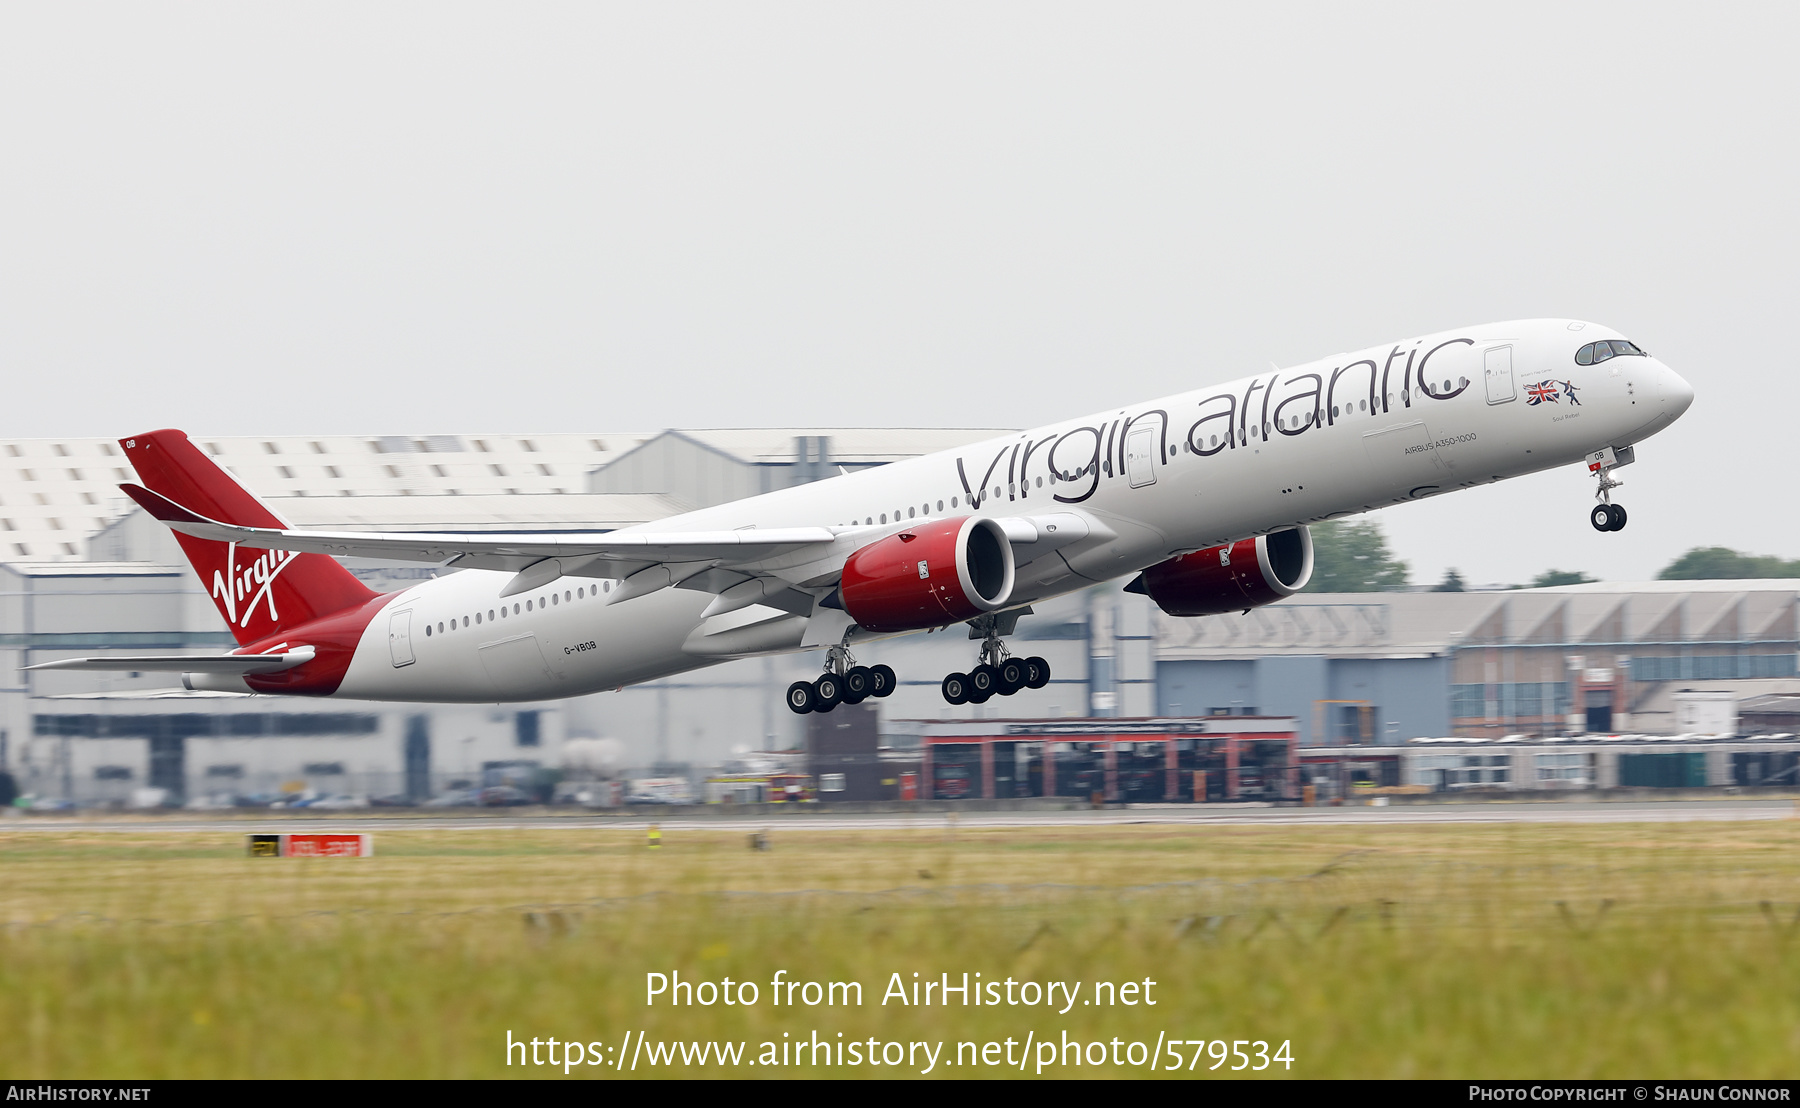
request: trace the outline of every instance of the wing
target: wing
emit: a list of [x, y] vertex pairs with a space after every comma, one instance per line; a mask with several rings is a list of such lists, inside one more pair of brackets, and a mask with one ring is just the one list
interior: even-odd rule
[[814, 527], [720, 531], [599, 533], [592, 535], [512, 533], [443, 533], [439, 534], [305, 531], [237, 526], [209, 519], [141, 486], [125, 484], [120, 487], [147, 512], [181, 534], [248, 547], [439, 564], [517, 572], [521, 576], [507, 591], [523, 591], [563, 575], [623, 579], [648, 567], [667, 564], [725, 567], [758, 563], [811, 548], [828, 548], [837, 536], [828, 528]]

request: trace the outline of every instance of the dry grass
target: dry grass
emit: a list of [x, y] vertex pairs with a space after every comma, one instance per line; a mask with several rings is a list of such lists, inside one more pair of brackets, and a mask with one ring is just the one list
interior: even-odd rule
[[[619, 1043], [630, 1029], [657, 1040], [778, 1042], [789, 1036], [947, 1042], [1036, 1038], [1291, 1040], [1295, 1076], [1788, 1077], [1800, 1045], [1800, 823], [1671, 825], [1310, 828], [1105, 827], [991, 831], [775, 831], [770, 852], [749, 851], [744, 831], [669, 832], [656, 853], [629, 831], [398, 830], [378, 833], [376, 859], [247, 859], [239, 833], [0, 833], [0, 1026], [10, 1030], [0, 1077], [506, 1076], [505, 1035]], [[879, 1003], [892, 972], [1023, 980], [1157, 980], [1155, 1008], [909, 1007]], [[675, 970], [690, 978], [759, 982], [757, 1006], [645, 1007], [645, 973]], [[862, 1007], [774, 1008], [766, 984], [778, 969], [804, 979], [861, 981]]]

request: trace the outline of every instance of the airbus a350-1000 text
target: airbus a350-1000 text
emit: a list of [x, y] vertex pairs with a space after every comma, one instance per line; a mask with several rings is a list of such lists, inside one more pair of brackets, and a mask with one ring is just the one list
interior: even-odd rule
[[[892, 669], [858, 664], [851, 651], [881, 637], [968, 623], [979, 641], [970, 670], [944, 676], [942, 694], [951, 703], [980, 702], [1048, 682], [1045, 660], [1011, 655], [1005, 640], [1031, 603], [1121, 576], [1173, 616], [1205, 616], [1274, 602], [1305, 587], [1313, 565], [1308, 524], [1569, 464], [1585, 464], [1597, 481], [1592, 525], [1617, 532], [1627, 520], [1611, 493], [1636, 444], [1673, 423], [1693, 400], [1690, 385], [1646, 351], [1604, 327], [1560, 319], [1487, 325], [1406, 340], [705, 509], [634, 528], [588, 534], [404, 534], [295, 531], [177, 431], [161, 430], [120, 440], [143, 483], [124, 490], [174, 532], [241, 646], [230, 655], [70, 658], [32, 668], [178, 671], [189, 688], [419, 702], [485, 702], [569, 697], [658, 678], [732, 658], [808, 649], [824, 651], [824, 673], [787, 691], [795, 712], [823, 711], [893, 691]], [[462, 569], [386, 595], [366, 589], [333, 556], [415, 561]]]

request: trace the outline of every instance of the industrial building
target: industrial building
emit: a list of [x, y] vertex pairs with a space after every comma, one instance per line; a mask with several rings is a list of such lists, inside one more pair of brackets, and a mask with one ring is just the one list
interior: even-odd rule
[[[1013, 760], [978, 743], [927, 743], [901, 720], [954, 727], [1003, 721], [1290, 719], [1298, 748], [1354, 751], [1338, 761], [1392, 773], [1391, 785], [1421, 783], [1398, 759], [1413, 738], [1692, 733], [1681, 706], [1711, 693], [1745, 734], [1800, 731], [1798, 581], [1596, 583], [1552, 589], [1455, 593], [1302, 594], [1247, 614], [1174, 619], [1114, 582], [1045, 603], [1020, 621], [1012, 646], [1051, 662], [1047, 688], [952, 709], [938, 694], [942, 675], [972, 665], [976, 646], [962, 626], [864, 645], [859, 658], [893, 666], [901, 682], [879, 706], [879, 744], [896, 762], [856, 789], [897, 790], [909, 771], [916, 796], [954, 788], [938, 769], [964, 764], [938, 747], [973, 746], [979, 756], [962, 778], [970, 795], [1084, 787], [1168, 795], [1169, 744], [1203, 738], [1165, 721], [1162, 739], [1014, 738]], [[130, 477], [114, 443], [98, 440], [0, 441], [0, 761], [35, 795], [112, 801], [152, 787], [180, 800], [280, 792], [420, 799], [454, 789], [523, 781], [558, 764], [564, 739], [617, 738], [631, 767], [692, 776], [750, 752], [802, 748], [817, 717], [793, 717], [780, 698], [788, 682], [815, 674], [819, 658], [809, 653], [732, 662], [619, 691], [555, 703], [464, 708], [201, 696], [172, 690], [169, 674], [23, 673], [23, 666], [78, 654], [220, 651], [232, 642], [166, 529], [129, 504], [115, 486]], [[770, 429], [572, 436], [470, 435], [195, 439], [296, 526], [323, 528], [602, 531], [996, 435], [993, 429]], [[374, 588], [400, 588], [436, 571], [427, 566], [349, 563]], [[1195, 772], [1206, 773], [1208, 796], [1226, 779], [1181, 761], [1212, 754], [1175, 747], [1176, 797], [1192, 796]], [[1510, 750], [1507, 766], [1428, 765], [1421, 772], [1506, 769], [1508, 786], [1537, 778]], [[1163, 783], [1119, 786], [1119, 756], [1156, 762], [1128, 780]], [[1583, 780], [1613, 780], [1599, 752]], [[1094, 763], [1065, 770], [1064, 754]], [[1708, 764], [1709, 783], [1733, 775]]]

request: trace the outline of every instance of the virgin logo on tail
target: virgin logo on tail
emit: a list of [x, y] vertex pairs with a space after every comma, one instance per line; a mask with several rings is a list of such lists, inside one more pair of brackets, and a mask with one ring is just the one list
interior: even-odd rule
[[[246, 566], [240, 567], [236, 561], [237, 542], [229, 542], [226, 569], [214, 571], [212, 595], [224, 608], [228, 621], [239, 627], [247, 627], [257, 606], [266, 599], [270, 623], [279, 623], [272, 589], [273, 583], [282, 571], [300, 557], [299, 552], [267, 550]], [[241, 620], [238, 613], [240, 602], [243, 606]]]

